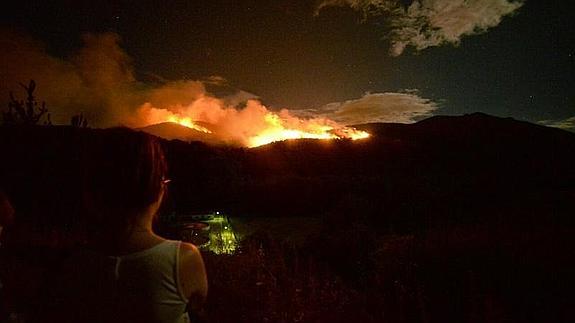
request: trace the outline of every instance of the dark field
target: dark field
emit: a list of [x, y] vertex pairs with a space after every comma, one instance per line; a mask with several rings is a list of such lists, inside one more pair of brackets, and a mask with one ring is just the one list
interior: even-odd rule
[[[476, 114], [459, 117], [436, 117], [411, 125], [381, 124], [363, 125], [374, 136], [365, 142], [305, 140], [277, 143], [254, 149], [208, 146], [201, 143], [163, 142], [170, 166], [171, 188], [160, 217], [159, 230], [169, 221], [169, 215], [221, 210], [230, 215], [235, 229], [244, 235], [238, 251], [230, 255], [204, 254], [210, 282], [210, 291], [204, 319], [211, 322], [571, 322], [575, 320], [573, 290], [575, 187], [575, 134], [507, 119]], [[75, 235], [76, 216], [81, 211], [78, 193], [78, 153], [103, 131], [65, 127], [4, 127], [0, 129], [1, 169], [18, 213], [18, 222], [6, 234], [3, 255], [18, 266], [6, 269], [13, 274], [28, 270], [40, 277], [49, 277], [51, 263], [56, 263], [82, 239]], [[34, 293], [22, 286], [29, 298], [21, 310], [33, 316], [43, 295], [41, 288]]]

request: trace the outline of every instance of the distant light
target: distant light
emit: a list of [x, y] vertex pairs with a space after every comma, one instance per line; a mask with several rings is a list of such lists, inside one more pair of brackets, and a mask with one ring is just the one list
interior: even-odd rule
[[216, 215], [219, 215], [221, 213], [218, 211], [216, 211]]

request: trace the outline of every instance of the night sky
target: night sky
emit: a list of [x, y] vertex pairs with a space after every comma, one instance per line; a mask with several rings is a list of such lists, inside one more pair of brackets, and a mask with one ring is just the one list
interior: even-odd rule
[[[514, 9], [493, 18], [498, 21], [485, 28], [476, 25], [473, 34], [455, 35], [457, 40], [418, 46], [412, 42], [400, 53], [392, 50], [403, 38], [397, 36], [414, 22], [405, 15], [416, 5], [411, 1], [365, 0], [318, 1], [288, 0], [253, 1], [74, 1], [10, 1], [10, 10], [2, 10], [1, 29], [29, 36], [43, 43], [49, 56], [65, 59], [82, 47], [82, 34], [117, 33], [121, 39], [120, 45], [131, 59], [135, 78], [143, 83], [165, 80], [204, 80], [214, 75], [226, 80], [227, 84], [257, 96], [268, 107], [312, 111], [328, 104], [360, 99], [367, 94], [390, 93], [410, 93], [435, 104], [425, 115], [460, 114], [481, 111], [490, 114], [569, 128], [575, 126], [575, 16], [570, 8], [571, 1], [542, 1], [470, 0], [472, 8], [487, 9], [515, 5]], [[450, 11], [451, 18], [465, 26], [465, 19], [473, 19], [462, 1], [454, 0], [450, 4], [462, 2], [461, 13]], [[423, 7], [451, 2], [439, 0], [420, 0]], [[443, 18], [441, 11], [427, 23]], [[19, 62], [1, 61], [3, 67]], [[418, 18], [425, 17], [425, 10], [420, 10]], [[393, 5], [393, 12], [382, 7]]]

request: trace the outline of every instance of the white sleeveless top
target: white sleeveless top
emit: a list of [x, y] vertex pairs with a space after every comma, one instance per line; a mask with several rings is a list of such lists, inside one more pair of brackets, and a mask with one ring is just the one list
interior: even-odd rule
[[121, 256], [109, 256], [112, 266], [108, 266], [107, 270], [113, 270], [109, 277], [112, 278], [110, 294], [115, 295], [120, 309], [127, 311], [136, 311], [140, 312], [137, 316], [147, 322], [168, 323], [186, 323], [190, 321], [186, 310], [188, 302], [187, 296], [183, 294], [179, 280], [179, 258], [181, 241], [166, 240], [148, 249], [141, 251]]
[[180, 247], [181, 241], [166, 240], [150, 248], [137, 252], [121, 256], [104, 256], [82, 250], [70, 257], [65, 263], [59, 275], [53, 280], [54, 284], [50, 290], [51, 295], [47, 301], [49, 317], [55, 317], [54, 322], [78, 322], [89, 323], [94, 322], [103, 323], [118, 322], [127, 323], [131, 322], [144, 323], [189, 323], [190, 319], [186, 311], [188, 302], [187, 296], [183, 294], [179, 280]]

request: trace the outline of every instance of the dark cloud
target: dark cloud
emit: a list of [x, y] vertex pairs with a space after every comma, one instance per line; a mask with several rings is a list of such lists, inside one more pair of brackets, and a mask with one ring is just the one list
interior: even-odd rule
[[335, 6], [348, 6], [363, 13], [366, 17], [383, 16], [386, 22], [386, 36], [391, 42], [390, 55], [395, 56], [401, 55], [408, 46], [414, 48], [419, 51], [429, 47], [438, 46], [445, 44], [458, 44], [463, 37], [481, 33], [500, 24], [503, 18], [516, 12], [523, 4], [522, 0], [515, 1], [511, 0], [417, 0], [405, 7], [401, 1], [393, 0], [323, 0], [317, 8], [318, 14], [324, 7]]

